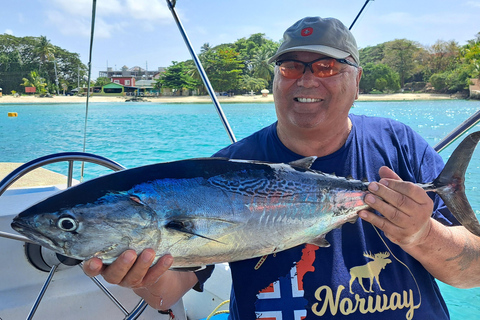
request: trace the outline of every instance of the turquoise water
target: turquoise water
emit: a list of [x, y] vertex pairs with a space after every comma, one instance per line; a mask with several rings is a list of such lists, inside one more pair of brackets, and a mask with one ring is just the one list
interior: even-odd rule
[[[110, 158], [127, 167], [139, 166], [151, 163], [198, 157], [210, 156], [214, 152], [230, 143], [213, 106], [209, 104], [165, 104], [143, 103], [134, 104], [118, 103], [94, 103], [89, 106], [86, 140], [86, 151]], [[25, 162], [52, 153], [71, 151], [82, 151], [85, 120], [85, 106], [78, 104], [38, 105], [0, 104], [0, 162]], [[431, 145], [435, 145], [443, 137], [480, 108], [480, 101], [449, 100], [442, 101], [368, 102], [357, 102], [352, 113], [389, 117], [406, 123], [423, 136]], [[223, 109], [238, 140], [275, 121], [275, 112], [273, 104], [224, 104]], [[439, 283], [452, 315], [452, 319], [480, 319], [480, 288], [461, 290]], [[480, 148], [475, 153], [467, 173], [466, 182], [467, 196], [476, 212], [480, 217], [480, 193], [478, 187], [480, 179]], [[85, 179], [109, 172], [94, 165], [87, 164], [85, 170]], [[47, 168], [63, 173], [67, 171], [65, 163], [47, 166]], [[441, 153], [445, 161], [459, 142], [456, 142]], [[18, 112], [17, 118], [7, 117], [7, 112]], [[75, 178], [79, 179], [79, 169], [77, 165]], [[471, 130], [480, 130], [480, 124]]]

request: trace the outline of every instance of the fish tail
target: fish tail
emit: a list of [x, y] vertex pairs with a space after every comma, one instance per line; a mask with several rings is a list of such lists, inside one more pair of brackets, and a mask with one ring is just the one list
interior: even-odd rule
[[480, 236], [480, 224], [466, 197], [464, 184], [465, 180], [465, 173], [474, 151], [480, 139], [480, 131], [471, 134], [464, 139], [453, 152], [439, 176], [435, 179], [433, 183], [436, 193], [442, 198], [446, 205], [453, 215], [464, 227], [475, 235]]

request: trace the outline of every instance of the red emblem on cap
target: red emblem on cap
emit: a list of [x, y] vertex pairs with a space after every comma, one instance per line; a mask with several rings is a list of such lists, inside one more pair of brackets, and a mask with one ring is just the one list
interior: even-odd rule
[[309, 36], [313, 33], [313, 29], [312, 27], [308, 27], [301, 30], [301, 35], [305, 37], [305, 36]]

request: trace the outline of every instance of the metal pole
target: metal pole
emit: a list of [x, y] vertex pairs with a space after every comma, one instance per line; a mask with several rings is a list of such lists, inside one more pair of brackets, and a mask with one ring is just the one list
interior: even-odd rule
[[[91, 83], [90, 85], [91, 75], [91, 66], [93, 46], [94, 30], [95, 26], [96, 6], [96, 0], [92, 0], [92, 12], [91, 31], [89, 51], [88, 71], [87, 86], [86, 109], [84, 131], [83, 148], [83, 152], [87, 151], [86, 150], [87, 125], [90, 91]], [[84, 174], [84, 164], [82, 161], [81, 170], [81, 180], [83, 180]]]
[[365, 4], [363, 6], [352, 23], [349, 28], [350, 31], [354, 25], [361, 14], [366, 6], [370, 0], [366, 0]]
[[236, 142], [236, 139], [217, 98], [204, 69], [198, 57], [194, 51], [188, 37], [174, 8], [176, 1], [166, 0], [169, 7], [176, 22], [180, 32], [195, 63], [210, 96], [216, 108], [217, 112], [232, 143]]
[[434, 148], [437, 152], [441, 152], [443, 150], [460, 137], [479, 122], [480, 122], [480, 109], [478, 111], [463, 122], [453, 130], [436, 145], [435, 144]]
[[5, 232], [0, 231], [0, 237], [5, 238], [6, 238], [19, 241], [26, 242], [34, 244], [36, 244], [35, 242], [26, 237], [14, 234], [12, 234]]
[[33, 317], [45, 293], [52, 280], [57, 268], [58, 268], [58, 265], [54, 265], [51, 269], [51, 270], [37, 298], [32, 307], [28, 316], [27, 315], [27, 320], [31, 320]]

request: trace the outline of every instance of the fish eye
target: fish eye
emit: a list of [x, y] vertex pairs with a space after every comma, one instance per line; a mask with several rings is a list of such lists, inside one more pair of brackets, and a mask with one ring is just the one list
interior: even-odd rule
[[78, 227], [78, 223], [73, 217], [69, 216], [66, 216], [62, 217], [58, 220], [57, 225], [60, 229], [64, 231], [71, 232], [75, 231]]

